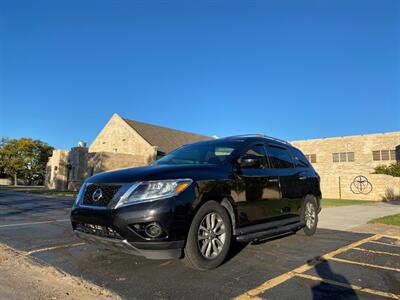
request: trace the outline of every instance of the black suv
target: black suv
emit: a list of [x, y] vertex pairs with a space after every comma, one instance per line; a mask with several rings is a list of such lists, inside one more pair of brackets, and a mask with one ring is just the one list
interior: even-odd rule
[[303, 229], [306, 235], [312, 235], [316, 230], [320, 208], [321, 193], [318, 175], [300, 150], [281, 140], [261, 135], [244, 135], [199, 142], [183, 146], [158, 160], [151, 166], [126, 169], [107, 172], [88, 178], [81, 188], [71, 213], [72, 228], [79, 237], [152, 259], [184, 258], [190, 266], [200, 269], [211, 269], [221, 264], [227, 255], [232, 242], [248, 242]]

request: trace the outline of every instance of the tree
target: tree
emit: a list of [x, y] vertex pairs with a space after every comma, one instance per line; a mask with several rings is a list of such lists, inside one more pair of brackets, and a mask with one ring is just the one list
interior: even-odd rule
[[42, 182], [45, 176], [46, 166], [49, 156], [51, 156], [53, 148], [47, 144], [39, 140], [34, 140], [29, 138], [11, 139], [2, 138], [0, 145], [0, 174], [6, 175], [14, 178], [14, 184], [17, 185], [17, 178], [23, 178], [28, 184], [32, 184], [33, 181], [37, 181]]

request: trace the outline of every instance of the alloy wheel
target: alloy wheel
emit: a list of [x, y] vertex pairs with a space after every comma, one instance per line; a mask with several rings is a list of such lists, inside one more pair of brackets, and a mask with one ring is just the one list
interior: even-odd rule
[[207, 259], [212, 259], [218, 256], [221, 252], [224, 246], [226, 234], [225, 229], [225, 225], [222, 218], [219, 214], [215, 212], [211, 212], [204, 216], [200, 224], [198, 231], [198, 246], [203, 257]]
[[307, 228], [311, 229], [314, 226], [316, 218], [316, 213], [315, 208], [313, 204], [314, 203], [309, 202], [306, 204], [305, 215], [305, 220]]

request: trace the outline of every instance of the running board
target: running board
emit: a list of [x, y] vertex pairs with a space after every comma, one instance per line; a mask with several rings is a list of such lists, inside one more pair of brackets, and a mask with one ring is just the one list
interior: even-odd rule
[[257, 232], [246, 234], [236, 236], [236, 240], [239, 242], [248, 242], [264, 238], [281, 234], [292, 231], [296, 231], [300, 229], [305, 226], [305, 224], [300, 222], [292, 224], [283, 226], [258, 232]]
[[275, 228], [293, 224], [296, 223], [300, 223], [301, 220], [299, 216], [293, 216], [295, 217], [286, 218], [279, 220], [266, 222], [261, 224], [253, 225], [237, 228], [234, 231], [234, 235], [238, 236], [241, 235], [245, 235], [262, 231], [264, 231]]

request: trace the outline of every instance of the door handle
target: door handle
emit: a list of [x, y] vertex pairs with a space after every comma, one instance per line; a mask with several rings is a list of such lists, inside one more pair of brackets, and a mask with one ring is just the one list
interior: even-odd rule
[[280, 181], [276, 178], [274, 179], [268, 179], [268, 182], [274, 183], [272, 182], [276, 182]]
[[308, 178], [305, 176], [301, 176], [300, 175], [299, 180], [305, 180]]

